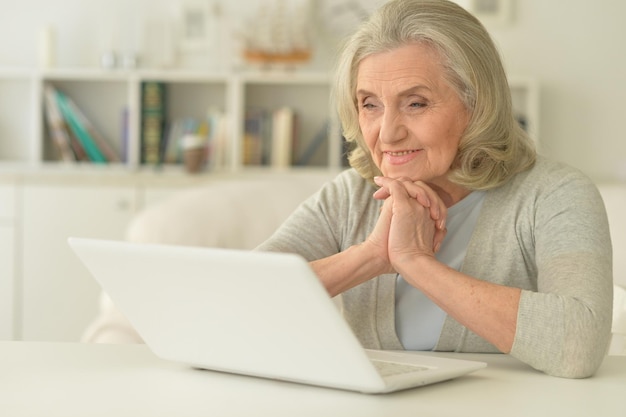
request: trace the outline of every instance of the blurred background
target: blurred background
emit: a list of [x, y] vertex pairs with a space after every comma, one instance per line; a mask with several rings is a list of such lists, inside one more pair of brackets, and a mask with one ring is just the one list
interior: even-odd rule
[[[381, 0], [344, 1], [340, 0], [239, 0], [235, 1], [109, 0], [24, 0], [17, 2], [2, 0], [3, 11], [0, 15], [0, 66], [35, 67], [47, 59], [40, 45], [54, 38], [54, 65], [64, 68], [106, 65], [108, 53], [115, 53], [119, 65], [145, 67], [182, 67], [232, 70], [241, 65], [247, 37], [262, 38], [256, 24], [270, 21], [261, 18], [279, 3], [289, 10], [300, 4], [309, 9], [303, 22], [309, 25], [311, 56], [305, 67], [321, 70], [329, 70], [336, 41], [350, 31], [361, 16], [385, 1]], [[535, 78], [540, 86], [540, 144], [544, 153], [578, 167], [597, 180], [626, 180], [626, 134], [622, 124], [626, 117], [626, 52], [626, 26], [622, 23], [626, 12], [626, 2], [619, 0], [516, 0], [504, 2], [510, 7], [506, 19], [486, 23], [501, 50], [509, 74]], [[185, 13], [193, 9], [208, 10], [207, 19], [196, 24], [207, 39], [185, 41], [183, 33], [193, 31], [193, 17], [185, 20]], [[497, 1], [457, 0], [466, 8], [479, 3], [488, 8]]]
[[[67, 236], [124, 239], [136, 215], [176, 195], [181, 189], [214, 185], [239, 177], [269, 182], [273, 190], [279, 178], [315, 188], [342, 167], [341, 138], [328, 105], [330, 73], [337, 47], [343, 38], [385, 0], [22, 0], [17, 2], [0, 0], [0, 149], [0, 339], [77, 341], [97, 312], [100, 289], [67, 247]], [[626, 183], [626, 53], [625, 1], [617, 0], [457, 0], [482, 20], [501, 51], [516, 103], [542, 153], [579, 168], [598, 183]], [[50, 106], [43, 93], [53, 86], [71, 97], [115, 149], [121, 162], [108, 158], [108, 165], [80, 159], [75, 151], [68, 159], [56, 153], [55, 126], [48, 118]], [[180, 158], [178, 144], [194, 145], [199, 133], [212, 138], [212, 169], [204, 169], [205, 175], [188, 175], [179, 159], [168, 166], [170, 148]], [[194, 221], [227, 223], [228, 215], [211, 215], [195, 200], [190, 204], [200, 219], [189, 219], [193, 227], [178, 227], [176, 222], [160, 219], [146, 229], [153, 231], [167, 224], [176, 232], [202, 231]], [[261, 219], [275, 217], [271, 199], [263, 214], [258, 204], [236, 204], [237, 209], [255, 211], [238, 218]], [[173, 128], [189, 119], [211, 121], [209, 134], [201, 123], [193, 137]], [[293, 161], [274, 160], [274, 148], [292, 152]], [[274, 132], [270, 146], [264, 143], [270, 123]], [[614, 218], [620, 218], [623, 206], [613, 204]], [[158, 135], [148, 121], [157, 119]], [[208, 147], [205, 141], [199, 154], [206, 156]], [[263, 150], [272, 149], [269, 162]]]

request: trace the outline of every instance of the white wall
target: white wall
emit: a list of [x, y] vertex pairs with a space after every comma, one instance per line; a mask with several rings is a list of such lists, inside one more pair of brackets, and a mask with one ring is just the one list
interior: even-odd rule
[[626, 2], [622, 0], [516, 0], [513, 21], [510, 27], [490, 29], [503, 54], [509, 73], [533, 75], [541, 84], [541, 101], [540, 140], [544, 153], [580, 168], [597, 180], [626, 180], [626, 23]]
[[[622, 0], [512, 0], [514, 8], [513, 19], [506, 27], [489, 27], [501, 50], [509, 74], [537, 77], [541, 87], [540, 142], [544, 153], [578, 167], [597, 180], [626, 180], [626, 52], [626, 25], [622, 22], [626, 14], [626, 2]], [[168, 0], [0, 0], [0, 62], [1, 66], [36, 66], [38, 61], [37, 46], [39, 28], [50, 22], [58, 29], [58, 65], [63, 66], [83, 66], [96, 65], [101, 50], [115, 30], [119, 49], [137, 50], [141, 43], [141, 23], [145, 16], [161, 16], [175, 13], [177, 1]], [[237, 26], [258, 7], [262, 0], [222, 1], [224, 12]], [[383, 0], [362, 0], [368, 5], [385, 2]]]

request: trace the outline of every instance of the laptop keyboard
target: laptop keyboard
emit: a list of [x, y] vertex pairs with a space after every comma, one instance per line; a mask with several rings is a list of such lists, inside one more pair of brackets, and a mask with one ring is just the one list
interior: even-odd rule
[[413, 365], [376, 360], [372, 360], [372, 362], [380, 374], [381, 376], [385, 377], [395, 375], [428, 370], [429, 368], [417, 365]]

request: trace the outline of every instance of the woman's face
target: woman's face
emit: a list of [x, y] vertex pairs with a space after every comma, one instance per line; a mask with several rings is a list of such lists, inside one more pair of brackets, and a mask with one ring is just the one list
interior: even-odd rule
[[456, 156], [461, 136], [469, 120], [468, 113], [458, 96], [446, 80], [438, 53], [426, 45], [417, 43], [403, 46], [393, 50], [371, 55], [362, 60], [358, 69], [356, 94], [360, 127], [366, 144], [374, 161], [384, 176], [395, 178], [408, 177], [415, 181], [419, 180], [447, 189], [451, 186], [447, 179], [447, 175]]

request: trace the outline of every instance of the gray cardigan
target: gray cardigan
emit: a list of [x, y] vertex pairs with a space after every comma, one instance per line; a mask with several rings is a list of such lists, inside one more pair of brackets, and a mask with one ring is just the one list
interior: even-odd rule
[[[505, 185], [487, 192], [479, 218], [469, 244], [461, 272], [491, 282], [523, 289], [519, 308], [516, 334], [511, 355], [546, 373], [566, 377], [585, 377], [594, 373], [604, 357], [610, 336], [612, 311], [612, 257], [608, 223], [602, 199], [593, 183], [578, 170], [540, 158], [533, 168], [515, 177]], [[365, 240], [374, 226], [382, 203], [372, 198], [375, 187], [350, 168], [339, 175], [301, 205], [259, 250], [295, 252], [310, 260], [324, 258]], [[344, 316], [360, 341], [366, 348], [395, 350], [403, 348], [395, 332], [394, 303], [395, 275], [381, 275], [342, 294]], [[466, 352], [498, 352], [495, 347], [448, 316], [445, 322], [435, 350]]]

